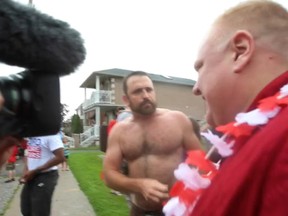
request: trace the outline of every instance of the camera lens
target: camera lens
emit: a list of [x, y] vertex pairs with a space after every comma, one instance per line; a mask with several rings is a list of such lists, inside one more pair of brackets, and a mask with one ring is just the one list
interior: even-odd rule
[[4, 98], [4, 107], [9, 111], [20, 118], [26, 117], [29, 113], [29, 109], [31, 102], [31, 90], [30, 88], [31, 84], [31, 80], [29, 77], [29, 73], [21, 72], [22, 73], [14, 74], [10, 75], [6, 77], [0, 77], [0, 89], [2, 94]]
[[5, 77], [0, 77], [0, 90], [4, 98], [4, 106], [0, 112], [0, 122], [1, 128], [0, 133], [0, 137], [9, 135], [16, 137], [28, 137], [48, 135], [55, 134], [59, 131], [61, 123], [60, 102], [60, 89], [59, 76], [55, 75], [48, 75], [41, 71], [29, 70]]

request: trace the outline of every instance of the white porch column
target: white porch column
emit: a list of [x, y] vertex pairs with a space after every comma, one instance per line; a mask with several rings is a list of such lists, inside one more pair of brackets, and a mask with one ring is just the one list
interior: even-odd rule
[[100, 126], [101, 124], [100, 120], [101, 118], [100, 107], [96, 107], [95, 110], [95, 119], [94, 134], [95, 136], [99, 136]]
[[[100, 125], [100, 120], [101, 116], [100, 111], [100, 107], [96, 107], [95, 110], [95, 122], [97, 126], [98, 124], [98, 128]], [[96, 91], [99, 91], [100, 89], [100, 78], [101, 77], [97, 76], [96, 77], [95, 83]]]
[[83, 114], [83, 119], [84, 117], [83, 121], [83, 125], [86, 126], [87, 126], [86, 114], [83, 110], [83, 106], [82, 104], [82, 109], [81, 107]]
[[83, 125], [86, 126], [87, 126], [86, 114], [83, 110], [84, 108], [83, 107], [87, 99], [87, 89], [85, 86], [84, 91], [84, 101], [81, 106], [82, 106], [81, 109], [82, 109], [81, 112], [83, 112], [84, 117], [83, 121]]
[[96, 125], [100, 125], [101, 124], [100, 119], [101, 118], [100, 114], [101, 116], [100, 111], [100, 107], [96, 107], [95, 110], [95, 121]]
[[98, 76], [96, 76], [95, 85], [96, 90], [100, 91], [98, 90], [100, 90], [100, 77]]

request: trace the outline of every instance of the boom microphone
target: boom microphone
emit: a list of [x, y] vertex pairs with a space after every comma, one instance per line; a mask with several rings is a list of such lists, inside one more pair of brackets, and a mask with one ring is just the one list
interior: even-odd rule
[[0, 138], [4, 136], [22, 137], [39, 136], [54, 134], [58, 132], [61, 126], [60, 89], [59, 76], [66, 75], [75, 71], [80, 64], [84, 61], [86, 53], [80, 33], [73, 29], [65, 22], [55, 19], [32, 8], [10, 0], [0, 0], [0, 61], [6, 64], [25, 68], [25, 71], [5, 77], [0, 77], [0, 90], [5, 101], [4, 106], [0, 112]]
[[66, 75], [75, 71], [79, 65], [83, 63], [86, 53], [83, 40], [79, 32], [73, 29], [65, 22], [55, 19], [48, 15], [42, 13], [31, 7], [9, 0], [0, 0], [0, 62], [13, 66], [17, 66], [29, 69], [38, 73], [53, 74], [61, 76]]

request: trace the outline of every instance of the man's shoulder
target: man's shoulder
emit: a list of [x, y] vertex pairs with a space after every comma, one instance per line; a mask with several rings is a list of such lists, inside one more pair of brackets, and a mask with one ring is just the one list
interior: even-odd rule
[[187, 116], [182, 112], [177, 110], [172, 110], [168, 109], [158, 108], [158, 110], [157, 110], [159, 115], [167, 116], [178, 117], [183, 117]]
[[[121, 133], [121, 131], [125, 130], [130, 127], [128, 126], [131, 125], [131, 118], [128, 118], [124, 120], [119, 122], [115, 123], [113, 127], [113, 132]], [[112, 133], [112, 130], [111, 131]]]

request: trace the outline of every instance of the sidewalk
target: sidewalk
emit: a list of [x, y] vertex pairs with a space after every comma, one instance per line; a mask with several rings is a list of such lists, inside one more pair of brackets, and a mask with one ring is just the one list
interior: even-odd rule
[[[82, 191], [81, 191], [75, 178], [71, 171], [63, 171], [59, 170], [59, 180], [57, 185], [53, 196], [51, 216], [96, 216], [94, 212], [92, 207], [87, 198]], [[23, 186], [19, 186], [17, 191], [13, 199], [4, 215], [5, 216], [14, 216], [21, 215], [20, 210], [20, 194]]]

